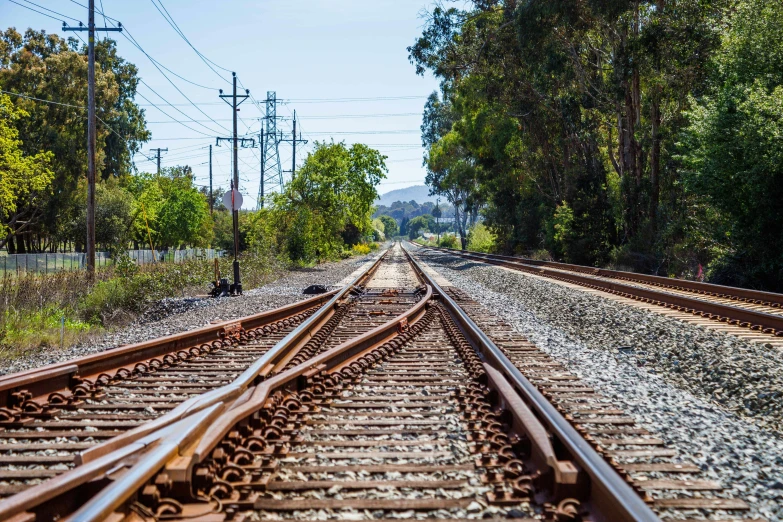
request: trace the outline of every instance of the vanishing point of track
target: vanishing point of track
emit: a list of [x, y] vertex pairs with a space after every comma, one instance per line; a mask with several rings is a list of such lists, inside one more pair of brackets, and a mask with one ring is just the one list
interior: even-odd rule
[[54, 520], [186, 520], [335, 519], [423, 518], [445, 520], [494, 519], [629, 521], [712, 514], [736, 520], [749, 506], [727, 495], [720, 484], [699, 477], [699, 469], [681, 462], [680, 456], [511, 328], [489, 315], [457, 288], [439, 285], [423, 266], [397, 245], [342, 290], [278, 310], [189, 333], [0, 379], [4, 420], [0, 424], [0, 483], [9, 497], [0, 502], [0, 519], [18, 522]]

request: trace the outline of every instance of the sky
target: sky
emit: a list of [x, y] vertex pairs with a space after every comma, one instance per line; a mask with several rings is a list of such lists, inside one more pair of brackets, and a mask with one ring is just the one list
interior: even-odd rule
[[[96, 26], [121, 22], [126, 33], [97, 33], [117, 40], [120, 55], [137, 66], [142, 80], [136, 101], [144, 107], [152, 139], [135, 158], [139, 170], [153, 172], [156, 164], [143, 156], [154, 156], [153, 148], [169, 148], [162, 155], [161, 166], [191, 165], [198, 185], [209, 185], [208, 146], [213, 144], [213, 187], [228, 188], [231, 169], [231, 146], [226, 141], [216, 148], [215, 136], [231, 136], [231, 108], [219, 98], [218, 88], [231, 93], [231, 71], [236, 71], [241, 93], [248, 88], [252, 97], [240, 106], [238, 132], [258, 139], [268, 91], [277, 93], [277, 127], [290, 140], [293, 114], [296, 110], [298, 130], [309, 143], [297, 145], [297, 165], [317, 140], [367, 144], [387, 155], [388, 176], [379, 188], [379, 193], [424, 183], [420, 134], [421, 114], [426, 98], [438, 85], [436, 78], [417, 76], [408, 59], [407, 47], [420, 35], [424, 21], [422, 15], [431, 0], [264, 0], [260, 1], [238, 0], [96, 0], [96, 9], [111, 18], [107, 22], [96, 12]], [[21, 31], [29, 27], [68, 37], [77, 33], [62, 32], [62, 20], [70, 25], [87, 24], [87, 0], [0, 0], [0, 26]], [[244, 196], [244, 208], [255, 208], [260, 178], [260, 152], [256, 141], [256, 148], [239, 149], [240, 190]], [[291, 170], [292, 144], [280, 142], [279, 153], [283, 170]], [[184, 38], [163, 17], [167, 12]], [[159, 62], [162, 72], [146, 55]]]

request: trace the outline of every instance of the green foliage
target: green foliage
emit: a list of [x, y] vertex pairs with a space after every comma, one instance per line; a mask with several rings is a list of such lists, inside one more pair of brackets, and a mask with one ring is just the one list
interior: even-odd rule
[[385, 230], [385, 226], [383, 221], [377, 218], [372, 220], [372, 237], [374, 241], [381, 241], [386, 239]]
[[393, 238], [399, 234], [399, 228], [395, 219], [387, 215], [383, 215], [378, 218], [383, 225], [384, 229], [383, 229], [385, 237], [389, 239]]
[[310, 153], [283, 192], [272, 197], [269, 205], [249, 218], [246, 229], [250, 248], [267, 247], [282, 252], [294, 263], [309, 263], [319, 260], [339, 257], [346, 246], [354, 246], [364, 236], [372, 234], [372, 204], [377, 198], [376, 188], [385, 175], [385, 156], [365, 145], [355, 144], [349, 148], [343, 143], [316, 142], [314, 151]]
[[[719, 83], [711, 94], [703, 98], [690, 113], [691, 125], [683, 135], [683, 148], [686, 152], [682, 157], [685, 186], [694, 197], [704, 198], [720, 218], [712, 221], [711, 231], [718, 245], [726, 245], [728, 249], [713, 249], [707, 276], [712, 282], [765, 288], [783, 292], [783, 227], [783, 140], [783, 74], [777, 61], [783, 57], [783, 3], [766, 0], [750, 0], [739, 5], [731, 28], [724, 36], [724, 46], [717, 57]], [[709, 223], [710, 214], [704, 214], [700, 222]]]
[[616, 263], [638, 270], [689, 276], [701, 264], [714, 263], [713, 278], [773, 289], [783, 289], [783, 259], [781, 252], [781, 134], [783, 81], [783, 4], [775, 0], [723, 0], [568, 2], [502, 0], [497, 2], [469, 2], [446, 8], [438, 3], [430, 12], [421, 35], [408, 50], [417, 74], [432, 73], [440, 80], [440, 92], [430, 96], [425, 105], [421, 130], [431, 192], [444, 196], [456, 208], [456, 229], [463, 232], [481, 209], [486, 225], [496, 237], [495, 249], [508, 253], [549, 249], [557, 258], [580, 264]]
[[157, 251], [164, 248], [175, 248], [185, 245], [204, 247], [211, 245], [216, 229], [222, 234], [221, 238], [224, 242], [226, 233], [230, 236], [229, 245], [219, 245], [226, 250], [233, 248], [233, 230], [230, 213], [224, 210], [216, 212], [214, 216], [210, 216], [207, 198], [195, 185], [192, 170], [188, 167], [164, 168], [160, 176], [144, 173], [123, 178], [124, 185], [134, 198], [132, 222], [130, 228], [130, 237], [138, 244], [149, 245], [150, 240]]
[[451, 249], [457, 248], [458, 243], [456, 236], [451, 234], [447, 234], [442, 236], [438, 245], [439, 246], [447, 248], [453, 248]]
[[[432, 202], [428, 201], [421, 203], [412, 200], [407, 202], [399, 201], [394, 202], [389, 206], [379, 205], [373, 215], [373, 217], [379, 217], [386, 216], [391, 218], [400, 223], [400, 230], [402, 225], [411, 219], [426, 214], [430, 214], [434, 216], [433, 212], [435, 211], [436, 204]], [[441, 203], [439, 208], [443, 217], [452, 216], [454, 211], [450, 205]], [[401, 231], [399, 235], [405, 235], [405, 232]], [[447, 225], [443, 224], [444, 230]]]
[[487, 227], [482, 223], [476, 223], [470, 230], [468, 234], [468, 241], [467, 246], [468, 250], [489, 253], [493, 252], [495, 247], [495, 237]]
[[[121, 251], [131, 238], [134, 219], [136, 203], [131, 193], [120, 185], [117, 179], [111, 178], [96, 184], [95, 206], [96, 241], [98, 248], [111, 252]], [[66, 213], [72, 218], [67, 225], [67, 238], [86, 238], [86, 212], [87, 184], [86, 179], [81, 179], [77, 186], [78, 188], [71, 202], [72, 207]]]
[[[0, 33], [0, 88], [60, 104], [50, 104], [26, 98], [14, 98], [14, 104], [30, 116], [15, 121], [14, 125], [23, 138], [22, 151], [25, 156], [34, 157], [43, 150], [51, 154], [49, 168], [53, 174], [50, 191], [38, 191], [36, 197], [21, 197], [5, 223], [15, 231], [30, 231], [59, 240], [64, 240], [74, 216], [64, 215], [63, 208], [73, 208], [72, 200], [79, 192], [79, 180], [86, 176], [86, 119], [83, 111], [68, 106], [84, 106], [87, 95], [87, 49], [74, 38], [65, 40], [56, 35], [28, 29], [23, 35], [11, 28]], [[132, 156], [151, 135], [146, 129], [144, 112], [134, 101], [139, 78], [136, 67], [118, 57], [114, 40], [105, 39], [96, 42], [96, 102], [97, 114], [105, 124], [99, 122], [97, 128], [97, 163], [99, 175], [104, 179], [129, 175], [133, 170]], [[0, 246], [8, 244], [12, 251], [18, 246], [6, 237], [1, 237]]]
[[557, 206], [548, 227], [548, 233], [547, 242], [550, 246], [551, 250], [567, 260], [570, 258], [569, 253], [569, 247], [573, 241], [575, 235], [574, 226], [574, 212], [565, 201], [562, 204]]
[[21, 109], [14, 107], [9, 96], [0, 93], [0, 225], [2, 232], [7, 233], [19, 229], [15, 222], [10, 221], [17, 215], [20, 208], [32, 203], [48, 194], [54, 174], [50, 167], [53, 157], [52, 152], [40, 152], [30, 155], [24, 153], [18, 131], [14, 125], [22, 119], [29, 117], [28, 113]]
[[408, 222], [406, 228], [409, 239], [415, 239], [423, 232], [428, 232], [434, 230], [436, 226], [433, 216], [426, 214], [412, 219]]

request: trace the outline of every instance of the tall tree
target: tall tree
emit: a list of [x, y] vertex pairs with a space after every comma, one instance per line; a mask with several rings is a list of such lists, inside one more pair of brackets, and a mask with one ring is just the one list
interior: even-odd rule
[[[51, 196], [44, 201], [36, 201], [36, 217], [30, 226], [46, 237], [59, 238], [66, 234], [60, 214], [63, 205], [73, 198], [80, 178], [86, 176], [86, 114], [87, 84], [87, 51], [74, 39], [64, 40], [58, 36], [28, 29], [23, 35], [12, 28], [0, 33], [0, 88], [38, 99], [16, 98], [13, 102], [31, 116], [19, 121], [17, 127], [24, 140], [24, 152], [31, 155], [43, 149], [53, 153], [52, 167], [55, 174], [52, 184]], [[150, 136], [144, 120], [144, 112], [134, 101], [138, 80], [136, 67], [117, 56], [115, 43], [109, 39], [96, 43], [96, 93], [98, 169], [102, 177], [123, 175], [132, 171], [131, 157]]]
[[38, 152], [34, 155], [26, 155], [23, 151], [23, 143], [19, 138], [19, 134], [14, 124], [29, 116], [25, 111], [14, 106], [9, 96], [0, 93], [0, 223], [3, 233], [0, 237], [0, 247], [4, 246], [8, 238], [25, 231], [35, 219], [39, 203], [49, 192], [54, 174], [51, 169], [52, 152]]

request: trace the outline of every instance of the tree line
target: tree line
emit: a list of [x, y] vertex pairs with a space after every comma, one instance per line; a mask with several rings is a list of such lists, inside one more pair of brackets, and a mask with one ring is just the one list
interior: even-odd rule
[[777, 0], [625, 0], [553, 2], [549, 0], [475, 0], [460, 8], [438, 4], [430, 11], [422, 34], [409, 49], [410, 60], [420, 75], [428, 71], [440, 79], [440, 89], [426, 102], [422, 127], [429, 186], [462, 212], [456, 224], [464, 238], [462, 226], [480, 211], [495, 237], [495, 250], [526, 253], [544, 248], [556, 257], [573, 263], [616, 266], [665, 275], [696, 276], [703, 269], [709, 281], [783, 291], [783, 133], [783, 4]]
[[[24, 96], [0, 93], [0, 244], [9, 253], [83, 251], [86, 235], [86, 144], [87, 52], [81, 42], [29, 29], [22, 34], [12, 28], [0, 33], [0, 90]], [[96, 91], [97, 133], [96, 242], [99, 249], [115, 252], [131, 247], [161, 249], [189, 246], [233, 249], [232, 214], [221, 204], [222, 188], [212, 193], [196, 184], [191, 168], [186, 165], [162, 169], [160, 173], [139, 172], [132, 158], [151, 137], [142, 108], [135, 101], [140, 80], [136, 66], [121, 58], [112, 39], [96, 41]], [[372, 217], [377, 185], [386, 173], [385, 156], [365, 145], [318, 142], [281, 193], [269, 196], [262, 211], [240, 211], [240, 248], [271, 249], [297, 263], [311, 263], [322, 259], [339, 257], [359, 243], [371, 240], [375, 230]]]

